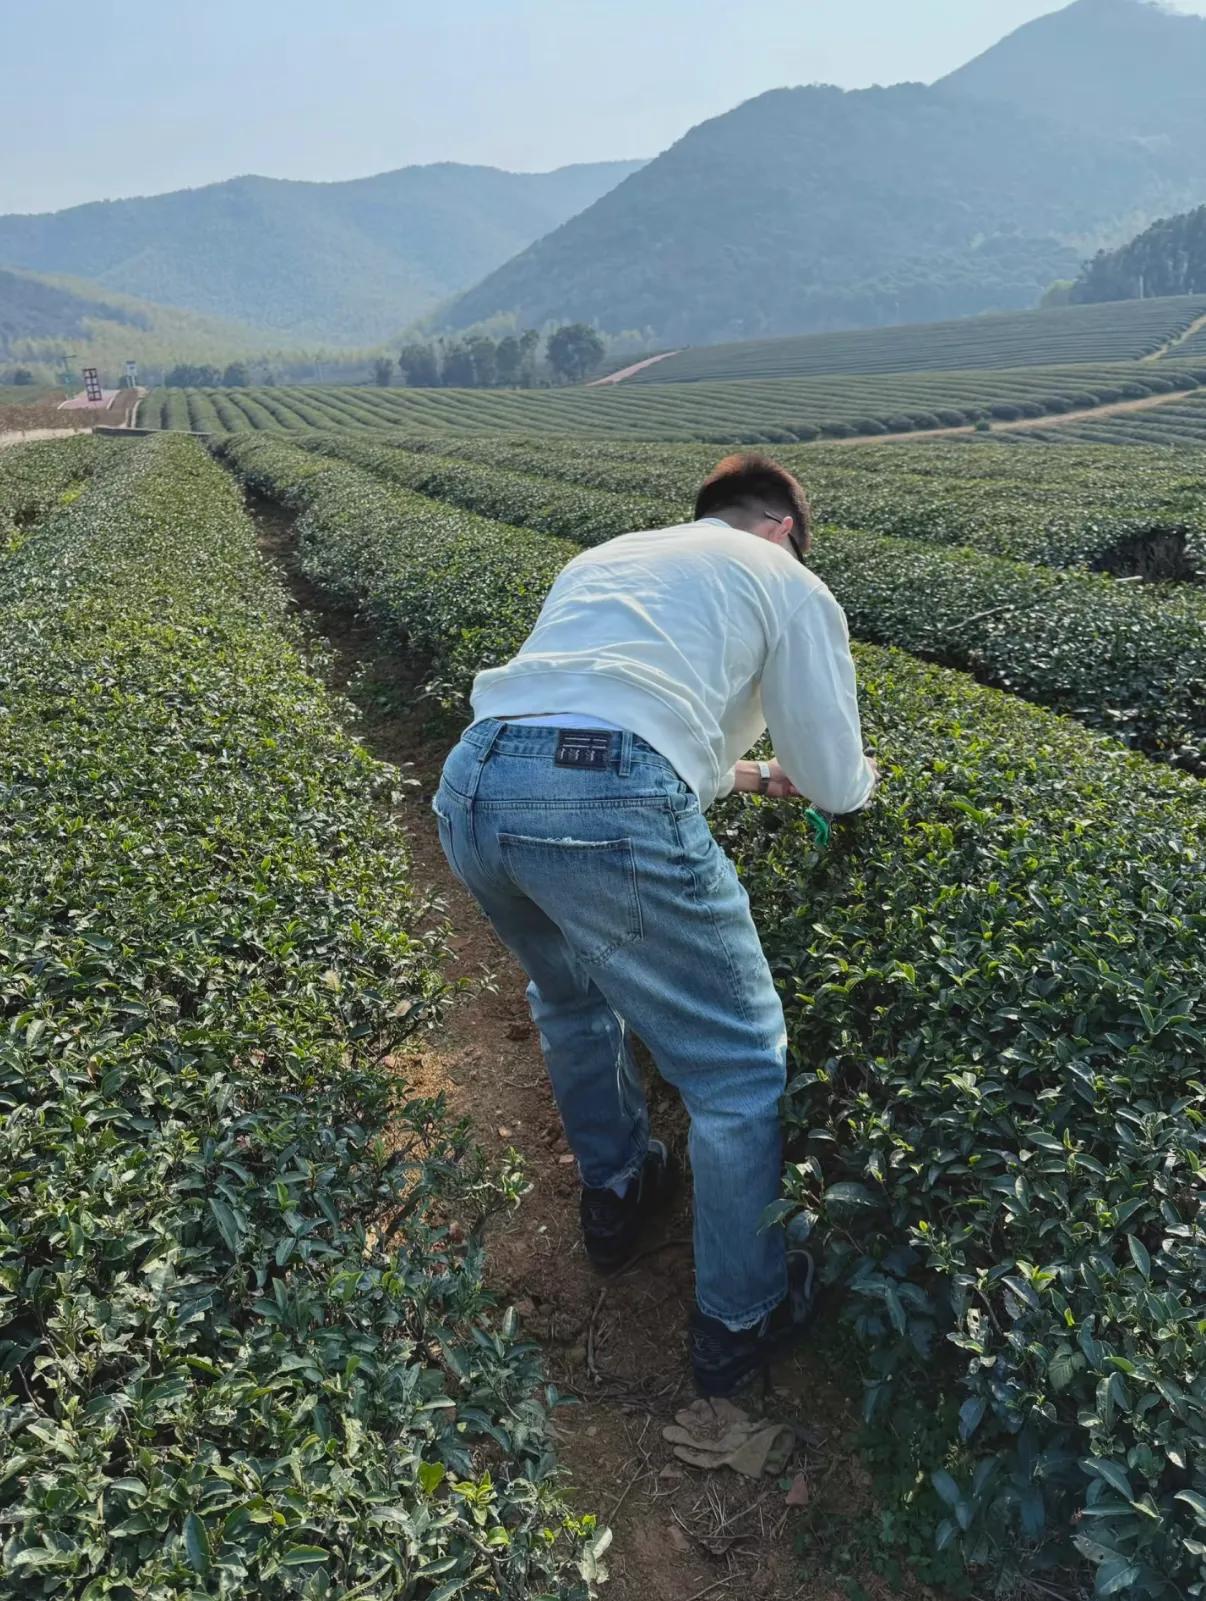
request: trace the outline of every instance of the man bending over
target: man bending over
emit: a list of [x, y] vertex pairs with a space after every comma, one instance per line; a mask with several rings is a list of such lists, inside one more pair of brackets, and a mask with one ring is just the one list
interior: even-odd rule
[[[527, 994], [567, 1137], [579, 1164], [584, 1247], [599, 1269], [616, 1269], [632, 1255], [644, 1223], [667, 1199], [675, 1175], [665, 1145], [651, 1137], [645, 1097], [629, 1046], [629, 1029], [644, 1039], [662, 1075], [678, 1089], [689, 1113], [697, 1302], [689, 1334], [696, 1385], [704, 1395], [727, 1395], [799, 1339], [812, 1308], [815, 1270], [806, 1250], [790, 1250], [782, 1227], [759, 1231], [760, 1217], [781, 1192], [780, 1100], [787, 1080], [783, 1011], [740, 882], [703, 818], [712, 801], [733, 791], [808, 798], [826, 811], [851, 814], [869, 803], [878, 775], [863, 751], [854, 670], [843, 611], [803, 560], [810, 544], [810, 513], [802, 487], [787, 471], [762, 456], [742, 453], [721, 462], [699, 490], [693, 523], [621, 536], [576, 557], [559, 573], [528, 640], [510, 663], [478, 674], [471, 699], [475, 720], [447, 759], [434, 805], [445, 855], [530, 978]], [[777, 759], [766, 764], [738, 759], [770, 728]]]

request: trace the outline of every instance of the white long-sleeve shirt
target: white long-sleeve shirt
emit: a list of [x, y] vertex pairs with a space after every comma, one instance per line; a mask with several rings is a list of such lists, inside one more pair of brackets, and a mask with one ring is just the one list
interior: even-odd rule
[[706, 807], [733, 788], [735, 764], [769, 729], [777, 757], [796, 788], [825, 810], [845, 814], [866, 805], [875, 783], [863, 751], [855, 675], [844, 614], [825, 584], [784, 549], [716, 518], [623, 535], [576, 556], [557, 577], [530, 636], [510, 663], [478, 674], [471, 697], [475, 719], [566, 713], [592, 716], [631, 731], [663, 754]]

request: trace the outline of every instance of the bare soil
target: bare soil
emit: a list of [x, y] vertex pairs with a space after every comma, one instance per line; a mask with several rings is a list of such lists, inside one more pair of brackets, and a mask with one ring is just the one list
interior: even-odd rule
[[[1092, 408], [1083, 408], [1052, 415], [993, 423], [990, 430], [992, 435], [1042, 429], [1056, 428], [1085, 419], [1104, 420], [1114, 416], [1155, 408], [1184, 399], [1185, 391], [1152, 395]], [[820, 441], [826, 445], [855, 446], [970, 434], [975, 431], [972, 425], [960, 426], [873, 435], [864, 435], [841, 439]]]
[[8, 429], [0, 432], [0, 449], [41, 439], [69, 437], [80, 431], [80, 429], [66, 428], [40, 427], [25, 429]]
[[43, 400], [27, 406], [9, 405], [0, 410], [0, 448], [33, 440], [68, 436], [77, 432], [88, 431], [98, 424], [113, 427], [130, 427], [140, 397], [146, 394], [146, 389], [118, 390], [108, 407], [65, 409], [61, 401]]
[[590, 382], [586, 387], [610, 386], [620, 383], [641, 371], [679, 353], [675, 350], [660, 353], [644, 359]]
[[[426, 1094], [442, 1089], [491, 1155], [520, 1151], [531, 1187], [516, 1213], [490, 1230], [487, 1276], [502, 1305], [514, 1305], [527, 1332], [542, 1344], [549, 1377], [572, 1403], [554, 1412], [555, 1444], [571, 1502], [613, 1530], [608, 1601], [726, 1601], [909, 1601], [935, 1593], [919, 1585], [891, 1586], [870, 1567], [877, 1536], [870, 1480], [853, 1447], [858, 1428], [856, 1388], [840, 1380], [822, 1319], [815, 1346], [775, 1373], [773, 1388], [742, 1403], [801, 1426], [805, 1442], [782, 1478], [750, 1482], [727, 1470], [712, 1474], [682, 1465], [662, 1438], [662, 1428], [692, 1399], [684, 1330], [692, 1301], [689, 1197], [684, 1196], [644, 1251], [620, 1275], [600, 1280], [584, 1257], [577, 1226], [578, 1178], [553, 1102], [524, 997], [525, 978], [443, 862], [429, 801], [451, 736], [424, 713], [414, 664], [385, 656], [370, 629], [332, 608], [294, 569], [287, 525], [261, 512], [262, 548], [283, 570], [299, 609], [333, 655], [332, 683], [359, 709], [354, 730], [379, 759], [395, 764], [408, 782], [399, 815], [410, 842], [413, 878], [449, 925], [450, 977], [468, 985], [431, 1037], [394, 1059], [396, 1069]], [[684, 1156], [685, 1121], [675, 1094], [654, 1077], [649, 1088], [655, 1127]]]
[[1182, 333], [1169, 340], [1155, 351], [1141, 359], [1145, 363], [1154, 363], [1166, 358], [1170, 353], [1186, 343], [1200, 330], [1206, 326], [1206, 314], [1194, 320]]

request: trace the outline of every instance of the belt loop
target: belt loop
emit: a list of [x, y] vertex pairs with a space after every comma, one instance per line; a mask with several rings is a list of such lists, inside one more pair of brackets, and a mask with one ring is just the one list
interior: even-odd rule
[[495, 719], [484, 744], [480, 749], [479, 760], [479, 765], [483, 765], [491, 754], [506, 725], [502, 721]]
[[631, 774], [632, 758], [633, 734], [628, 730], [623, 730], [620, 735], [620, 749], [618, 771], [620, 777], [627, 777]]
[[493, 726], [489, 728], [484, 744], [479, 747], [477, 765], [472, 774], [470, 793], [468, 797], [471, 808], [476, 798], [484, 767], [504, 729], [505, 723], [493, 719]]

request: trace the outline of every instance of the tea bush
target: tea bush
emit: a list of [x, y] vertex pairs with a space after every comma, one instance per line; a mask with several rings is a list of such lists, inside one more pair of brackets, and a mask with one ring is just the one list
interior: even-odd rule
[[0, 450], [0, 558], [17, 551], [47, 513], [75, 498], [113, 449], [110, 443], [83, 432], [68, 439], [38, 440]]
[[403, 638], [430, 667], [429, 689], [449, 704], [461, 704], [470, 679], [480, 667], [504, 661], [514, 649], [518, 617], [533, 622], [544, 595], [560, 567], [578, 551], [573, 543], [507, 527], [417, 495], [389, 488], [351, 464], [306, 453], [289, 440], [239, 434], [216, 444], [218, 456], [236, 471], [251, 492], [276, 501], [297, 513], [295, 528], [299, 564], [304, 574], [336, 599], [362, 612], [388, 634]]
[[387, 773], [338, 730], [337, 709], [305, 666], [283, 592], [260, 562], [234, 484], [193, 440], [122, 442], [122, 459], [0, 569], [0, 902], [0, 1531], [0, 1597], [17, 1598], [238, 1598], [584, 1596], [602, 1544], [589, 1519], [569, 1522], [550, 1491], [546, 1404], [533, 1351], [493, 1309], [481, 1283], [481, 1224], [514, 1180], [491, 1174], [441, 1102], [411, 1096], [382, 1063], [423, 1022], [441, 990], [434, 937], [418, 935], [402, 835], [389, 818]]
[[[943, 663], [970, 670], [985, 682], [1062, 711], [1192, 770], [1206, 770], [1206, 601], [1186, 585], [1169, 598], [1149, 587], [1118, 584], [1109, 578], [1045, 570], [972, 552], [919, 546], [916, 542], [848, 531], [823, 530], [808, 562], [839, 596], [856, 638], [897, 645]], [[634, 528], [664, 525], [688, 515], [679, 500], [664, 501], [557, 482], [510, 470], [414, 453], [348, 435], [297, 436], [300, 445], [363, 466], [383, 478], [505, 522], [563, 535], [581, 544], [593, 544]]]
[[1010, 1538], [1037, 1546], [1045, 1563], [1065, 1561], [1071, 1544], [1097, 1566], [1098, 1594], [1155, 1597], [1202, 1593], [1206, 1485], [1201, 1202], [1203, 1087], [1204, 818], [1201, 786], [1176, 787], [1054, 719], [936, 669], [860, 652], [865, 718], [891, 774], [877, 803], [805, 877], [809, 831], [788, 809], [769, 820], [735, 809], [721, 828], [747, 876], [766, 950], [787, 996], [794, 1065], [788, 1115], [799, 1136], [787, 1194], [828, 1223], [832, 1271], [848, 1279], [857, 1332], [874, 1350], [868, 1416], [882, 1417], [902, 1376], [949, 1372], [943, 1342], [962, 1351], [960, 1437], [932, 1477], [949, 1510], [938, 1544], [961, 1540], [973, 1562], [1000, 1563]]
[[[769, 338], [687, 348], [626, 380], [641, 385], [719, 380], [855, 373], [915, 373], [931, 369], [1014, 367], [1039, 362], [1136, 359], [1154, 354], [1186, 332], [1206, 310], [1206, 299], [1182, 296], [979, 315], [945, 322]], [[1189, 355], [1187, 348], [1174, 346], [1176, 357]], [[1206, 340], [1197, 354], [1206, 356]]]
[[[1057, 452], [1016, 449], [999, 441], [1033, 437], [1021, 432], [972, 446], [957, 439], [861, 446], [857, 450], [820, 447], [777, 449], [773, 455], [803, 479], [820, 520], [930, 544], [968, 546], [993, 555], [1061, 568], [1084, 566], [1124, 574], [1145, 570], [1127, 554], [1147, 542], [1171, 539], [1182, 544], [1179, 566], [1162, 574], [1168, 579], [1206, 580], [1206, 476], [1199, 458], [1155, 450], [1118, 451], [1084, 447]], [[699, 482], [719, 457], [713, 446], [506, 438], [478, 439], [448, 435], [377, 438], [374, 443], [538, 475], [566, 483], [674, 501], [678, 516], [686, 515]], [[1206, 406], [1200, 408], [1206, 438]]]
[[362, 434], [297, 434], [290, 443], [365, 468], [394, 484], [509, 524], [567, 537], [582, 546], [602, 542], [621, 533], [674, 521], [686, 514], [679, 505], [638, 493], [617, 493], [561, 482], [537, 475], [399, 449]]
[[[1164, 1601], [1206, 1593], [1206, 1412], [1202, 1228], [1203, 1032], [1206, 813], [1201, 783], [1145, 761], [1057, 716], [890, 649], [857, 648], [867, 731], [885, 770], [883, 792], [867, 814], [842, 824], [825, 856], [791, 803], [727, 802], [713, 822], [742, 869], [787, 1009], [791, 1041], [790, 1159], [783, 1211], [814, 1210], [829, 1236], [829, 1273], [845, 1283], [847, 1312], [871, 1362], [868, 1415], [882, 1419], [896, 1396], [954, 1389], [960, 1402], [954, 1434], [928, 1436], [926, 1469], [947, 1512], [936, 1538], [981, 1565], [1091, 1563], [1098, 1593]], [[478, 640], [488, 661], [521, 643], [557, 564], [571, 550], [379, 484], [354, 468], [308, 456], [284, 441], [234, 441], [225, 454], [261, 490], [303, 509], [298, 529], [313, 572], [439, 653], [446, 694], [468, 688]], [[414, 582], [390, 563], [422, 559]], [[471, 554], [492, 567], [481, 584]]]
[[[724, 445], [811, 439], [819, 428], [832, 437], [854, 437], [865, 419], [890, 427], [902, 418], [904, 428], [916, 428], [919, 415], [930, 425], [939, 406], [966, 411], [1032, 403], [1044, 410], [1068, 410], [1067, 393], [1118, 387], [1153, 369], [1126, 362], [961, 371], [886, 372], [753, 380], [567, 386], [559, 389], [371, 389], [332, 385], [239, 388], [226, 391], [233, 411], [245, 419], [233, 428], [365, 427], [473, 435], [506, 433], [587, 438], [712, 441]], [[158, 390], [145, 403], [145, 415], [165, 418], [158, 426], [189, 427], [187, 403], [161, 402]], [[1162, 382], [1170, 391], [1195, 385], [1204, 369], [1197, 365], [1161, 363]], [[181, 390], [183, 397], [206, 392]]]
[[[1185, 453], [1191, 450], [1199, 452], [1206, 441], [1206, 398], [1200, 392], [1171, 396], [1152, 408], [1095, 418], [1091, 416], [1072, 420], [1064, 425], [1027, 432], [1003, 433], [997, 437], [1007, 444], [1056, 444], [1083, 449], [1086, 445], [1109, 446], [1126, 445], [1129, 453], [1121, 460], [1132, 459], [1130, 451], [1146, 447], [1174, 448], [1179, 454], [1169, 465], [1175, 469], [1178, 458], [1185, 472], [1196, 458]], [[1114, 392], [1114, 398], [1127, 398], [1124, 392], [1132, 386], [1124, 385], [1122, 390]]]

